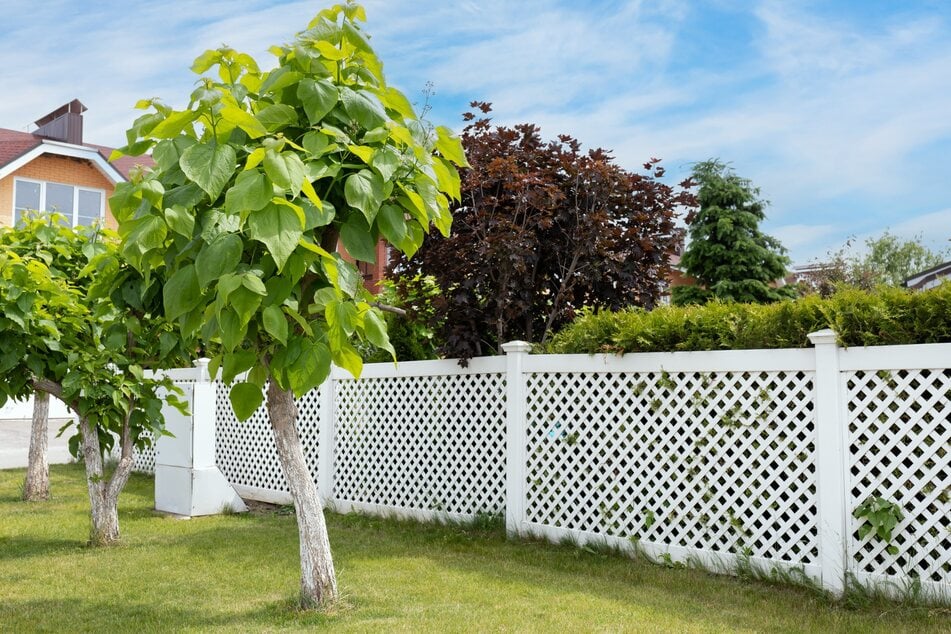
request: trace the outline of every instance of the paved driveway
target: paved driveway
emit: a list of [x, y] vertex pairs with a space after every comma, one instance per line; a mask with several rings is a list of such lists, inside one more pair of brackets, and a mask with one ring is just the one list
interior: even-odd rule
[[[27, 466], [29, 449], [31, 420], [26, 419], [0, 419], [0, 469], [22, 468]], [[68, 450], [68, 436], [72, 435], [68, 429], [60, 439], [55, 437], [61, 427], [68, 419], [49, 419], [49, 435], [48, 458], [49, 463], [54, 464], [66, 463], [72, 460]]]

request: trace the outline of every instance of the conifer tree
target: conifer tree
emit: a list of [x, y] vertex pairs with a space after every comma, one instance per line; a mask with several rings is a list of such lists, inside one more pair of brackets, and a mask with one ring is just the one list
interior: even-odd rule
[[765, 219], [766, 202], [759, 197], [759, 190], [747, 179], [740, 177], [730, 168], [715, 158], [695, 165], [692, 178], [699, 184], [698, 197], [700, 208], [688, 225], [689, 243], [681, 260], [685, 273], [696, 280], [696, 285], [675, 287], [671, 297], [675, 304], [704, 303], [713, 299], [750, 303], [768, 303], [795, 296], [794, 288], [774, 285], [786, 275], [789, 262], [785, 249], [777, 239], [761, 232], [758, 224]]

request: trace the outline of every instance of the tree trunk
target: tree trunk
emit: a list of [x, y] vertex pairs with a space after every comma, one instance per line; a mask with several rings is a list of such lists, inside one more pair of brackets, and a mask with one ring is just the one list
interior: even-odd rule
[[[109, 481], [105, 479], [102, 453], [97, 429], [93, 427], [85, 417], [79, 416], [79, 426], [91, 513], [90, 545], [101, 546], [113, 544], [119, 540], [118, 505], [119, 494], [127, 482], [133, 466], [133, 445], [128, 414], [124, 422], [120, 439], [121, 453], [120, 459]], [[61, 398], [63, 389], [58, 383], [42, 378], [33, 378], [33, 384], [37, 393], [41, 392]], [[79, 414], [75, 403], [68, 403], [72, 412]], [[131, 414], [133, 403], [130, 401], [128, 410]]]
[[90, 424], [87, 419], [81, 418], [80, 425], [83, 447], [83, 451], [91, 513], [90, 546], [106, 546], [118, 542], [120, 536], [118, 518], [118, 496], [128, 479], [132, 469], [132, 446], [129, 426], [127, 420], [121, 437], [122, 455], [111, 478], [107, 482], [104, 475], [103, 459], [97, 431]]
[[279, 459], [294, 502], [299, 534], [301, 573], [301, 607], [308, 609], [329, 607], [338, 599], [338, 592], [329, 541], [321, 503], [316, 486], [305, 461], [301, 442], [296, 426], [298, 411], [291, 391], [281, 389], [272, 379], [268, 385], [267, 406]]
[[34, 394], [34, 402], [27, 472], [23, 492], [23, 499], [27, 501], [34, 501], [45, 500], [49, 498], [49, 470], [47, 457], [48, 449], [48, 415], [50, 394], [37, 390]]

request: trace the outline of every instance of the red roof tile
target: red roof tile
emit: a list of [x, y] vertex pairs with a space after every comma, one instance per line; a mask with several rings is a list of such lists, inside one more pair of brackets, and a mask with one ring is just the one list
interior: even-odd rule
[[42, 142], [42, 139], [29, 133], [0, 128], [0, 167], [1, 167], [11, 162]]

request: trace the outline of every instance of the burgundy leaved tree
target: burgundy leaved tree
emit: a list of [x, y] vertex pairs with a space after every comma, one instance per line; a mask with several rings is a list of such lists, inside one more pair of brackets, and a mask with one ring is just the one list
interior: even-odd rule
[[390, 267], [397, 278], [422, 274], [435, 276], [444, 293], [437, 300], [433, 326], [439, 329], [445, 355], [466, 358], [496, 352], [503, 342], [515, 339], [542, 342], [574, 317], [582, 306], [614, 308], [633, 305], [650, 307], [656, 304], [663, 289], [669, 255], [682, 234], [674, 222], [678, 210], [691, 210], [696, 205], [687, 180], [675, 188], [660, 181], [665, 172], [656, 158], [644, 163], [645, 174], [632, 173], [619, 166], [607, 150], [582, 151], [580, 142], [563, 134], [555, 141], [544, 141], [537, 125], [494, 126], [486, 115], [492, 110], [486, 102], [471, 103], [480, 113], [467, 112], [463, 143], [471, 167], [463, 171], [461, 201], [453, 208], [454, 227], [451, 237], [430, 234], [414, 258], [400, 257]]

